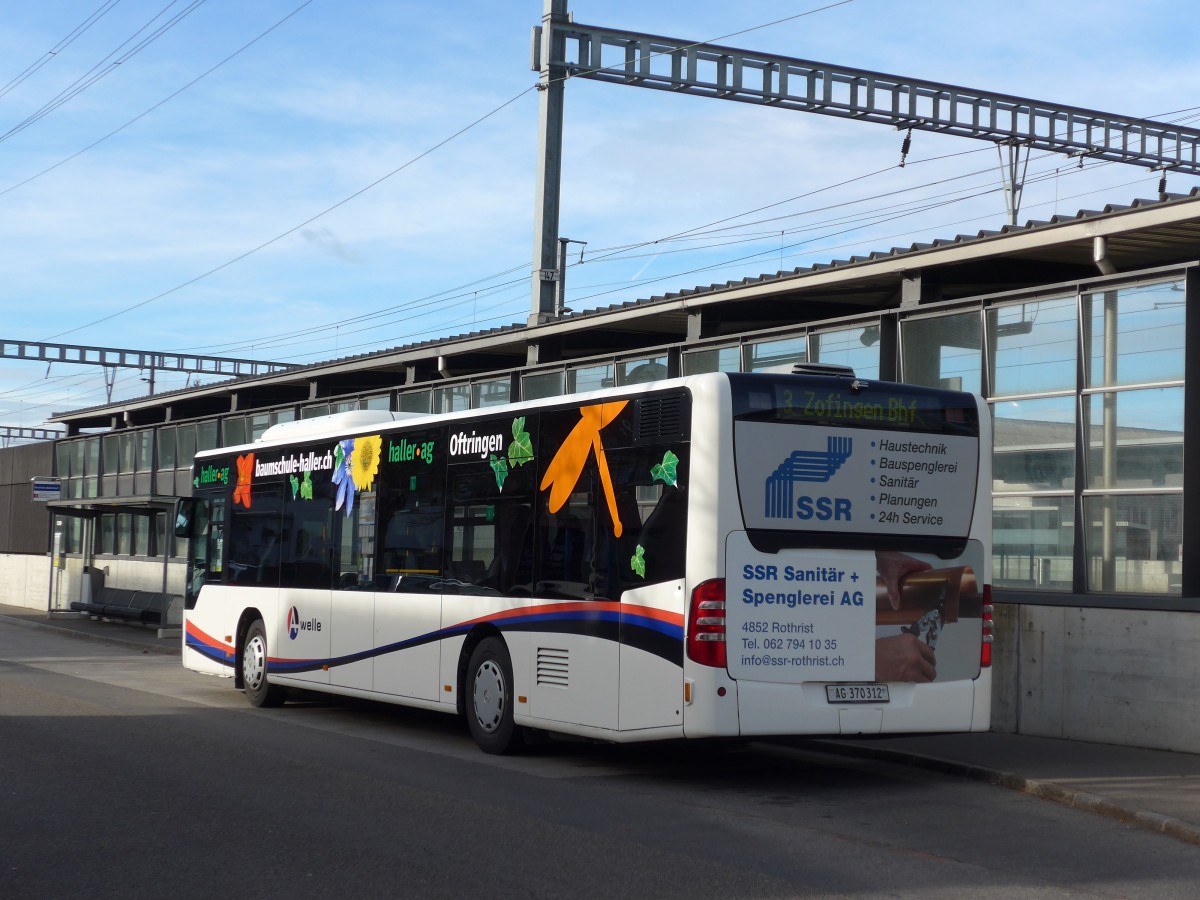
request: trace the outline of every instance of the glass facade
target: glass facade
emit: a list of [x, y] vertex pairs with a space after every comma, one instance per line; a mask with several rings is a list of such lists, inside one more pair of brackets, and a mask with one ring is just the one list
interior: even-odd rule
[[[1000, 305], [985, 310], [987, 358], [986, 369], [994, 425], [993, 506], [994, 585], [1001, 587], [1070, 592], [1181, 594], [1184, 451], [1184, 282], [1176, 280]], [[937, 333], [937, 327], [916, 330], [925, 335]]]
[[[863, 378], [879, 378], [883, 354], [897, 362], [900, 381], [979, 392], [988, 399], [993, 423], [993, 513], [994, 583], [997, 588], [1054, 594], [1181, 595], [1183, 550], [1186, 285], [1182, 276], [1091, 290], [1069, 290], [941, 310], [903, 310], [892, 324], [878, 318], [851, 324], [798, 327], [794, 333], [724, 338], [724, 343], [675, 345], [682, 374], [775, 369], [806, 361], [849, 365]], [[191, 490], [191, 462], [199, 450], [251, 442], [276, 422], [352, 409], [388, 409], [417, 413], [463, 411], [511, 402], [516, 380], [506, 375], [265, 411], [248, 411], [211, 419], [60, 440], [56, 457], [66, 497], [79, 500], [144, 493], [188, 495]], [[663, 351], [520, 371], [520, 398], [532, 400], [666, 378], [671, 354]], [[160, 530], [148, 517], [119, 513], [102, 517], [94, 531], [97, 552], [140, 555], [155, 548]]]

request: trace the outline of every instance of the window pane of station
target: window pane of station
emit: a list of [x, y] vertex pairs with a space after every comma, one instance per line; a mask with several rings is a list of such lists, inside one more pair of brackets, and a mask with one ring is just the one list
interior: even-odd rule
[[567, 372], [567, 393], [579, 393], [613, 387], [615, 385], [614, 368], [612, 364], [601, 365], [579, 368]]
[[979, 311], [951, 315], [907, 320], [901, 323], [902, 380], [907, 383], [958, 390], [979, 392], [981, 384], [980, 352], [981, 342], [981, 319]]
[[230, 416], [222, 420], [222, 446], [235, 446], [247, 443], [245, 416]]
[[115, 552], [120, 555], [130, 555], [132, 552], [132, 516], [128, 514], [119, 514], [116, 516], [117, 524], [117, 540]]
[[196, 440], [197, 441], [196, 450], [198, 451], [214, 449], [218, 446], [217, 441], [217, 420], [211, 420], [209, 421], [201, 422], [197, 424]]
[[59, 478], [66, 478], [71, 476], [71, 461], [73, 444], [69, 442], [60, 442], [56, 447], [56, 471]]
[[176, 464], [176, 429], [172, 426], [159, 428], [157, 432], [158, 448], [158, 469], [173, 469]]
[[252, 415], [248, 417], [249, 429], [249, 440], [254, 441], [258, 440], [270, 425], [270, 413], [261, 413]]
[[505, 404], [511, 401], [511, 380], [506, 378], [482, 382], [478, 382], [471, 385], [471, 408], [478, 408]]
[[1182, 524], [1182, 495], [1137, 495], [1121, 494], [1084, 497], [1088, 590], [1105, 592], [1130, 592], [1181, 595]]
[[423, 390], [400, 394], [398, 401], [399, 411], [411, 413], [428, 414], [431, 410], [431, 391]]
[[994, 431], [993, 472], [993, 490], [997, 492], [1073, 489], [1075, 485], [1075, 396], [1015, 401], [999, 401], [992, 405]]
[[1084, 403], [1085, 432], [1088, 436], [1087, 457], [1087, 487], [1095, 489], [1114, 488], [1183, 487], [1183, 387], [1092, 394]]
[[645, 383], [668, 378], [667, 358], [663, 356], [654, 358], [624, 361], [617, 364], [617, 384], [622, 385]]
[[722, 371], [729, 371], [736, 372], [740, 370], [741, 351], [739, 347], [734, 346], [686, 352], [683, 355], [683, 374], [691, 375]]
[[147, 472], [153, 469], [153, 429], [147, 428], [138, 432], [134, 435], [135, 471], [140, 472]]
[[120, 450], [119, 471], [121, 474], [125, 474], [134, 472], [135, 447], [135, 435], [129, 432], [125, 432], [119, 435], [119, 446]]
[[543, 399], [562, 395], [563, 387], [564, 373], [560, 371], [549, 372], [526, 375], [522, 377], [522, 399], [527, 400]]
[[782, 339], [749, 343], [744, 346], [745, 358], [744, 371], [753, 372], [807, 361], [807, 337], [803, 335]]
[[85, 474], [93, 477], [99, 474], [100, 442], [100, 438], [89, 438], [84, 442], [84, 452]]
[[191, 466], [196, 450], [196, 426], [190, 424], [177, 426], [177, 458], [176, 462], [177, 468], [187, 468]]
[[150, 532], [151, 518], [143, 515], [133, 516], [133, 556], [150, 556]]
[[873, 379], [879, 376], [880, 354], [879, 350], [880, 328], [877, 323], [864, 326], [857, 326], [847, 329], [824, 332], [810, 336], [810, 352], [812, 362], [846, 365], [854, 369], [856, 375], [862, 378]]
[[462, 412], [470, 409], [470, 385], [462, 384], [434, 390], [433, 395], [434, 407], [433, 412], [438, 413]]
[[1073, 582], [1074, 498], [1069, 497], [1003, 495], [995, 498], [993, 504], [993, 584], [1000, 587], [1043, 590], [1071, 591]]
[[1075, 296], [1038, 300], [989, 309], [986, 314], [992, 370], [992, 396], [1001, 396], [1073, 389], [1076, 384], [1076, 357], [1077, 311]]
[[1183, 281], [1175, 281], [1148, 285], [1141, 285], [1084, 295], [1084, 312], [1088, 351], [1087, 366], [1087, 387], [1098, 387], [1179, 380], [1184, 378], [1185, 311]]
[[112, 514], [101, 515], [96, 539], [97, 543], [96, 554], [112, 555], [115, 551], [116, 516]]
[[[361, 404], [363, 409], [380, 410], [387, 411], [391, 409], [391, 398], [390, 394], [384, 394], [363, 398]], [[278, 419], [275, 421], [291, 421], [291, 417], [287, 419]], [[278, 411], [274, 415], [282, 415], [283, 411]], [[290, 410], [285, 412], [291, 412]]]

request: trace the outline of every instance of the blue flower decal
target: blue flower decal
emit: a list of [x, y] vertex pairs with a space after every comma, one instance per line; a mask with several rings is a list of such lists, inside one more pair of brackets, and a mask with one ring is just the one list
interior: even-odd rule
[[345, 516], [351, 515], [354, 505], [356, 491], [350, 467], [350, 460], [354, 444], [353, 439], [340, 441], [334, 451], [334, 472], [331, 480], [337, 487], [335, 509], [341, 509], [345, 504]]

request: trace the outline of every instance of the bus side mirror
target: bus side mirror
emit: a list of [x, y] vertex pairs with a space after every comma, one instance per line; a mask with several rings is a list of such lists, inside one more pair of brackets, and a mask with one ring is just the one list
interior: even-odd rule
[[174, 533], [177, 538], [187, 538], [191, 536], [191, 527], [194, 520], [197, 502], [195, 498], [181, 498], [177, 499]]

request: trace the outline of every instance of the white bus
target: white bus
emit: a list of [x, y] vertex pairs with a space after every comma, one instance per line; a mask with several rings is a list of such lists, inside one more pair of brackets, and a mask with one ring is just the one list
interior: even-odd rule
[[987, 730], [990, 717], [990, 418], [981, 400], [971, 394], [855, 379], [851, 371], [825, 367], [816, 374], [709, 374], [455, 414], [419, 416], [364, 411], [277, 425], [252, 444], [196, 454], [193, 497], [181, 502], [176, 530], [190, 539], [182, 660], [189, 669], [233, 678], [255, 707], [281, 704], [291, 687], [368, 698], [463, 715], [482, 750], [499, 754], [519, 747], [528, 728], [617, 742], [717, 736], [832, 735]]

